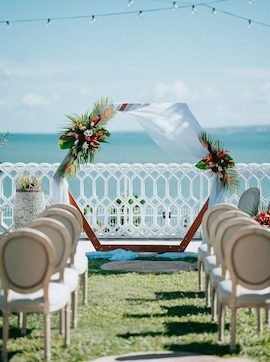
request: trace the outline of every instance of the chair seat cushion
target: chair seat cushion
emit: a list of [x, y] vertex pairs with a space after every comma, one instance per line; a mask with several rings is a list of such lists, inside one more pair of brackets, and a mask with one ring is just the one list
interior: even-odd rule
[[211, 269], [210, 276], [210, 280], [212, 284], [212, 285], [216, 287], [218, 284], [219, 283], [223, 280], [224, 280], [223, 276], [222, 275], [222, 269], [221, 267], [217, 267], [212, 270]]
[[77, 252], [74, 257], [74, 266], [73, 266], [76, 271], [77, 271], [79, 275], [84, 274], [88, 269], [88, 259], [85, 254]]
[[[67, 268], [64, 269], [64, 283], [68, 288], [70, 292], [72, 292], [76, 290], [78, 286], [79, 280], [79, 275], [77, 271], [72, 268], [67, 267]], [[54, 282], [59, 282], [60, 278], [60, 277], [59, 273], [55, 273], [52, 277], [51, 280]]]
[[[35, 312], [43, 312], [44, 308], [44, 292], [42, 288], [38, 291], [33, 293], [23, 294], [10, 290], [8, 298], [9, 306], [11, 312], [24, 312], [28, 313]], [[48, 293], [49, 307], [49, 312], [53, 312], [62, 309], [66, 304], [70, 303], [70, 292], [68, 288], [63, 284], [51, 282], [49, 285]], [[4, 302], [4, 296], [2, 291], [0, 294], [0, 309]]]
[[[270, 304], [270, 288], [267, 288], [259, 290], [254, 290], [248, 289], [238, 285], [236, 292], [237, 301], [236, 306], [239, 307], [260, 306], [263, 304]], [[229, 305], [232, 301], [232, 280], [224, 280], [218, 284], [218, 292], [219, 300], [224, 304]]]
[[198, 260], [204, 260], [205, 258], [208, 254], [208, 250], [207, 243], [203, 243], [199, 246], [198, 251]]
[[217, 267], [216, 260], [216, 255], [209, 255], [211, 256], [207, 256], [204, 260], [204, 264], [205, 270], [206, 273], [210, 274], [211, 270], [212, 270]]

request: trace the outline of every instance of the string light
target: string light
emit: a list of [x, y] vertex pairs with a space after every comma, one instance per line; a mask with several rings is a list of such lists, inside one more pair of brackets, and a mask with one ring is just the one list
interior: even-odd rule
[[173, 1], [172, 8], [174, 10], [178, 8], [178, 6], [176, 2], [177, 1]]
[[[249, 23], [249, 21], [253, 24], [251, 25], [256, 24], [265, 27], [270, 28], [270, 24], [268, 23], [262, 22], [254, 19], [250, 19], [246, 17], [233, 13], [229, 11], [223, 10], [218, 8], [214, 8], [217, 10], [215, 11], [223, 14], [229, 16], [245, 21]], [[210, 9], [213, 8], [205, 3], [203, 4], [201, 4], [199, 5]]]
[[134, 1], [133, 0], [129, 0], [128, 3], [128, 7], [130, 7], [134, 5]]
[[[270, 23], [263, 22], [258, 20], [248, 18], [235, 13], [211, 6], [210, 4], [223, 2], [229, 0], [208, 0], [202, 1], [196, 4], [196, 6], [192, 4], [192, 14], [196, 14], [198, 7], [205, 7], [211, 10], [211, 15], [215, 15], [216, 13], [220, 13], [249, 23], [247, 24], [253, 26], [253, 24], [259, 25], [265, 27], [270, 28]], [[96, 17], [122, 16], [126, 15], [135, 14], [142, 17], [143, 13], [152, 13], [163, 12], [178, 8], [179, 9], [190, 8], [190, 4], [185, 3], [177, 4], [177, 1], [170, 2], [168, 6], [157, 8], [150, 8], [138, 11], [137, 10], [121, 11], [117, 12], [99, 13], [94, 16], [93, 14], [91, 23], [95, 21]], [[79, 19], [89, 19], [89, 15], [81, 15], [75, 16], [66, 16], [50, 18], [33, 18], [5, 20], [0, 20], [0, 24], [4, 24], [8, 27], [15, 23], [27, 23], [42, 22], [47, 21], [47, 26], [51, 25], [51, 21], [63, 21]], [[135, 1], [131, 0], [127, 3], [131, 5]], [[248, 0], [252, 3], [256, 0]]]
[[212, 8], [211, 15], [212, 16], [216, 16], [217, 13], [215, 8]]
[[251, 20], [250, 18], [248, 21], [248, 27], [250, 30], [253, 26], [254, 25], [252, 21]]
[[195, 5], [192, 5], [192, 12], [191, 10], [192, 16], [193, 14], [194, 16], [197, 11], [197, 7], [196, 9]]
[[96, 23], [96, 19], [95, 15], [92, 15], [91, 18], [91, 23], [92, 25], [95, 21]]

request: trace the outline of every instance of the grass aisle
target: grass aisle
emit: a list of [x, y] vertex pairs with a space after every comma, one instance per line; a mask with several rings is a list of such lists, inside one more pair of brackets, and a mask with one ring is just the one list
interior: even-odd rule
[[[123, 354], [131, 352], [156, 351], [181, 351], [198, 352], [204, 354], [229, 355], [229, 331], [226, 329], [226, 344], [220, 344], [217, 339], [217, 325], [211, 322], [209, 309], [205, 307], [204, 293], [197, 292], [197, 272], [187, 272], [180, 274], [148, 274], [101, 272], [100, 265], [105, 262], [96, 260], [90, 262], [89, 291], [89, 304], [83, 308], [79, 303], [79, 321], [78, 328], [71, 333], [71, 346], [65, 350], [63, 346], [63, 339], [58, 336], [58, 316], [54, 317], [52, 323], [52, 356], [54, 361], [87, 361], [106, 355]], [[11, 318], [12, 329], [8, 347], [10, 352], [11, 361], [41, 361], [43, 357], [43, 322], [41, 316], [29, 316], [27, 337], [20, 337], [16, 328], [16, 317]], [[244, 310], [239, 312], [238, 336], [237, 340], [239, 344], [238, 355], [248, 356], [259, 361], [270, 361], [270, 330], [265, 329], [261, 337], [257, 337], [256, 326], [256, 313], [251, 314]]]

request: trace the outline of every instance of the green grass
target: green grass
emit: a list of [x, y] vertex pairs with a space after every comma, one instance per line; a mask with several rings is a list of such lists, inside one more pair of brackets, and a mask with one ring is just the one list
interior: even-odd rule
[[[58, 335], [58, 314], [52, 318], [52, 357], [54, 361], [85, 361], [108, 355], [123, 354], [131, 352], [158, 351], [185, 351], [224, 356], [229, 356], [229, 331], [227, 325], [225, 344], [219, 343], [217, 337], [217, 325], [211, 322], [209, 309], [205, 307], [204, 293], [197, 291], [197, 272], [187, 272], [179, 274], [157, 274], [117, 273], [101, 271], [100, 266], [107, 261], [101, 260], [91, 260], [90, 265], [89, 286], [89, 305], [83, 306], [79, 302], [79, 319], [78, 328], [71, 331], [71, 344], [69, 348], [63, 348], [63, 338]], [[10, 361], [41, 361], [43, 357], [43, 316], [33, 315], [29, 316], [27, 337], [20, 337], [16, 324], [16, 316], [11, 316], [11, 327], [8, 348], [10, 355]], [[270, 330], [265, 329], [261, 337], [257, 336], [256, 327], [256, 314], [241, 310], [239, 314], [238, 332], [237, 336], [238, 348], [236, 355], [249, 357], [259, 361], [270, 361]]]

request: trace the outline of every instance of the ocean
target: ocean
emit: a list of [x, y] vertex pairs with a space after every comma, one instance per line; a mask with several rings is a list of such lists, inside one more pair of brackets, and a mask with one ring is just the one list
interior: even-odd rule
[[[183, 163], [188, 162], [193, 163], [197, 160], [192, 159], [186, 155], [172, 155], [165, 152], [144, 132], [114, 132], [109, 139], [109, 144], [103, 144], [101, 151], [97, 152], [95, 159], [95, 163]], [[221, 141], [227, 151], [229, 150], [236, 163], [270, 163], [270, 125], [262, 126], [237, 127], [209, 129], [205, 130]], [[59, 149], [57, 143], [58, 134], [20, 134], [12, 133], [9, 137], [9, 141], [7, 146], [0, 149], [0, 162], [8, 162], [15, 163], [20, 162], [27, 163], [31, 162], [42, 163], [44, 162], [49, 163], [61, 162], [65, 156], [67, 151]]]

